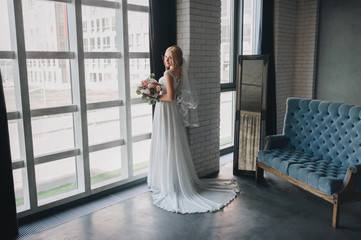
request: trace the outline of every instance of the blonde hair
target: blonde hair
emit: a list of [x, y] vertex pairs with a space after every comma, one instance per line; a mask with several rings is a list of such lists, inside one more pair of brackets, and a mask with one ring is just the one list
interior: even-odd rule
[[174, 65], [177, 66], [182, 67], [183, 61], [183, 53], [180, 47], [176, 45], [174, 45], [169, 47], [168, 47], [166, 51], [166, 52], [168, 51], [172, 53], [175, 61], [174, 60]]

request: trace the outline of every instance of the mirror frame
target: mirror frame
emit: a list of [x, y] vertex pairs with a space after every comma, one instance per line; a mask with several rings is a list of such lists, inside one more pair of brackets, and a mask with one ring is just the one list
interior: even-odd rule
[[[268, 68], [269, 58], [268, 54], [263, 55], [239, 55], [238, 58], [237, 71], [236, 94], [236, 107], [235, 118], [234, 137], [233, 160], [233, 175], [254, 175], [256, 171], [248, 170], [241, 170], [238, 168], [239, 164], [239, 150], [241, 118], [241, 103], [242, 83], [243, 63], [244, 61], [263, 60], [263, 72], [261, 100], [261, 116], [260, 137], [259, 150], [263, 149], [265, 144], [266, 131], [266, 110], [267, 88], [267, 84]], [[256, 158], [254, 162], [256, 163]]]

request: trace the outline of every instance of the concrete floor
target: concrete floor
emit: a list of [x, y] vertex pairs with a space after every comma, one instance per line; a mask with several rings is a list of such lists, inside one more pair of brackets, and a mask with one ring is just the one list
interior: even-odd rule
[[[125, 201], [100, 210], [31, 236], [20, 239], [78, 239], [95, 240], [130, 239], [226, 239], [275, 239], [280, 240], [285, 239], [289, 240], [308, 239], [361, 239], [361, 202], [341, 206], [340, 228], [335, 230], [331, 227], [332, 205], [327, 202], [304, 191], [266, 172], [265, 176], [267, 184], [257, 185], [252, 178], [246, 177], [237, 178], [241, 188], [241, 192], [236, 199], [220, 211], [212, 213], [184, 215], [167, 212], [156, 207], [152, 204], [151, 193], [147, 192]], [[232, 162], [223, 166], [219, 175], [220, 178], [232, 178]]]

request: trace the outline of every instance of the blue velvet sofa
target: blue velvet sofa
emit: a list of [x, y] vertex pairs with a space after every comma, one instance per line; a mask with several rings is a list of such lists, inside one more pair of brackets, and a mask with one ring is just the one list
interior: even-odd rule
[[320, 197], [333, 204], [333, 212], [332, 227], [336, 228], [338, 224], [340, 205], [344, 203], [361, 200], [361, 107], [326, 101], [294, 98], [288, 98], [284, 126], [282, 135], [267, 136], [265, 150], [259, 151], [256, 166], [256, 182], [263, 178], [263, 170], [268, 171]]

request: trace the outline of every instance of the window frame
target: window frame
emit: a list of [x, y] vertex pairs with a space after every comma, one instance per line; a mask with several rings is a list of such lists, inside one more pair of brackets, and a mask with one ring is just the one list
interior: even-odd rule
[[[231, 4], [231, 9], [233, 10], [231, 13], [231, 34], [230, 43], [231, 47], [230, 52], [232, 53], [230, 57], [230, 76], [231, 82], [227, 83], [221, 83], [221, 93], [228, 92], [236, 92], [237, 83], [238, 67], [238, 55], [243, 55], [244, 45], [243, 37], [244, 35], [244, 25], [245, 21], [244, 10], [244, 0], [230, 0]], [[233, 152], [233, 146], [220, 149], [220, 155], [224, 155]], [[235, 106], [232, 113], [233, 118], [233, 124], [232, 135], [234, 134], [235, 124]]]
[[[51, 2], [57, 2], [67, 4], [68, 22], [69, 40], [69, 51], [25, 51], [25, 37], [23, 21], [22, 1], [14, 0], [8, 0], [9, 23], [12, 51], [0, 51], [0, 59], [14, 60], [14, 84], [17, 110], [7, 112], [8, 121], [17, 120], [19, 131], [20, 159], [12, 159], [12, 170], [23, 169], [26, 173], [27, 178], [23, 179], [24, 205], [17, 210], [20, 218], [82, 198], [141, 179], [145, 181], [146, 173], [133, 176], [132, 143], [148, 140], [152, 137], [150, 133], [133, 136], [131, 125], [131, 105], [144, 103], [140, 98], [131, 99], [129, 91], [130, 87], [129, 64], [130, 59], [145, 58], [150, 58], [149, 52], [129, 52], [128, 33], [128, 12], [132, 11], [149, 13], [149, 7], [127, 4], [127, 0], [119, 0], [115, 2], [100, 0], [45, 0]], [[47, 60], [66, 59], [71, 62], [71, 90], [73, 97], [73, 103], [65, 106], [31, 109], [28, 82], [28, 68], [27, 63], [28, 59], [34, 60], [34, 67], [37, 59]], [[33, 117], [55, 115], [69, 113], [73, 114], [73, 123], [75, 144], [74, 148], [42, 155], [34, 156], [31, 121]], [[114, 9], [116, 13], [115, 20], [118, 52], [84, 52], [82, 6], [89, 6]], [[38, 201], [37, 197], [35, 165], [61, 160], [70, 157], [75, 157], [77, 177], [77, 190], [65, 193], [56, 197], [51, 201]], [[118, 59], [118, 83], [119, 99], [117, 100], [87, 103], [85, 95], [86, 91], [85, 82], [85, 59]], [[90, 178], [90, 169], [89, 154], [93, 152], [112, 148], [121, 146], [122, 179], [96, 188], [92, 188]], [[87, 113], [91, 110], [111, 108], [111, 107], [119, 107], [120, 129], [123, 138], [90, 145], [88, 143], [88, 136]], [[87, 27], [91, 28], [91, 33], [95, 31], [96, 26], [87, 23]], [[91, 51], [90, 40], [88, 46]]]
[[[220, 90], [221, 94], [227, 92], [231, 92], [236, 93], [237, 69], [237, 61], [238, 55], [242, 50], [242, 44], [240, 44], [243, 38], [243, 28], [239, 28], [242, 26], [242, 18], [239, 13], [242, 12], [243, 6], [243, 0], [240, 1], [236, 0], [230, 0], [231, 8], [230, 6], [231, 12], [230, 33], [230, 57], [229, 61], [230, 63], [229, 70], [230, 68], [229, 76], [231, 81], [228, 83], [220, 83]], [[223, 148], [220, 145], [220, 156], [233, 152], [233, 145], [228, 147]], [[233, 122], [231, 133], [233, 137], [234, 131], [234, 117], [235, 111], [231, 111]], [[234, 106], [234, 101], [233, 104]], [[233, 143], [233, 138], [232, 141]]]

